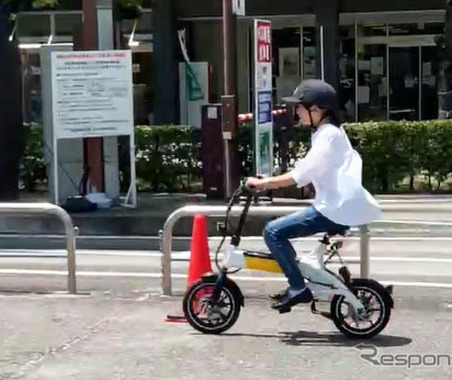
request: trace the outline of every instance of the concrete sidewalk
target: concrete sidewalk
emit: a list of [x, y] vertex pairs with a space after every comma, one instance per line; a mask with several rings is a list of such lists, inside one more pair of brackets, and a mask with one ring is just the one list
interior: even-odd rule
[[[33, 295], [21, 294], [0, 296], [0, 353], [0, 379], [61, 380], [172, 379], [193, 380], [228, 379], [242, 380], [299, 379], [434, 379], [451, 379], [451, 368], [444, 358], [433, 365], [423, 366], [415, 365], [419, 360], [419, 354], [452, 354], [452, 343], [450, 339], [452, 331], [452, 312], [415, 309], [396, 309], [386, 330], [378, 337], [366, 342], [376, 348], [355, 348], [361, 342], [347, 339], [338, 333], [330, 321], [311, 314], [306, 308], [300, 307], [291, 313], [282, 315], [270, 310], [268, 301], [248, 299], [237, 324], [228, 332], [217, 337], [199, 334], [186, 324], [169, 324], [163, 322], [164, 316], [180, 307], [181, 298], [164, 299], [143, 293], [132, 296], [123, 298], [100, 295], [77, 296], [59, 295]], [[411, 367], [388, 365], [389, 355], [403, 355], [411, 359]], [[370, 356], [375, 349], [377, 353], [373, 360], [381, 363], [380, 356], [386, 354], [386, 365], [374, 365], [360, 355]]]
[[[134, 209], [119, 207], [106, 210], [100, 210], [90, 213], [76, 213], [71, 215], [75, 225], [79, 227], [81, 236], [157, 236], [169, 215], [175, 210], [188, 204], [193, 205], [224, 205], [225, 201], [208, 199], [203, 194], [154, 194], [140, 193], [138, 197], [138, 207]], [[0, 215], [0, 234], [21, 234], [34, 235], [43, 234], [48, 235], [63, 234], [64, 231], [60, 221], [53, 217], [29, 217], [19, 216], [15, 217]], [[385, 195], [378, 198], [384, 202], [393, 204], [410, 202], [419, 207], [423, 206], [429, 209], [422, 212], [421, 219], [427, 213], [441, 211], [443, 204], [452, 204], [452, 197], [443, 195], [409, 195], [391, 196]], [[253, 215], [251, 223], [247, 223], [244, 228], [243, 235], [260, 236], [268, 218], [260, 218]], [[174, 236], [191, 236], [192, 218], [186, 217], [177, 222], [174, 229]], [[313, 201], [306, 199], [274, 198], [272, 205], [277, 206], [300, 207], [309, 204]], [[21, 197], [21, 202], [43, 202], [47, 201], [45, 194], [37, 195], [29, 194]], [[208, 218], [209, 236], [219, 235], [216, 229], [216, 223], [224, 218]], [[403, 212], [399, 215], [394, 215], [395, 218], [405, 218], [409, 220], [414, 218], [412, 212]], [[415, 207], [406, 210], [416, 212]], [[438, 215], [434, 215], [433, 220], [438, 219]], [[449, 214], [446, 219], [451, 219]], [[0, 240], [0, 246], [4, 246]]]

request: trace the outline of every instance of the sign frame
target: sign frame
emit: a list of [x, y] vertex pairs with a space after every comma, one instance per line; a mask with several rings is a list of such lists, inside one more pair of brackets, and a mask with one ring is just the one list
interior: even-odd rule
[[273, 171], [273, 117], [272, 112], [273, 104], [272, 55], [271, 20], [254, 19], [254, 99], [255, 143], [255, 167], [256, 175], [261, 176], [271, 176]]
[[[51, 74], [51, 94], [53, 149], [54, 189], [55, 204], [59, 204], [58, 157], [58, 140], [92, 137], [106, 137], [129, 136], [130, 162], [130, 185], [123, 205], [135, 208], [137, 203], [135, 152], [134, 119], [133, 88], [132, 57], [131, 50], [94, 50], [90, 51], [52, 51], [50, 60]], [[97, 114], [99, 123], [105, 123], [108, 127], [102, 128], [95, 132], [83, 133], [82, 128], [76, 133], [65, 131], [61, 128], [59, 116], [64, 114], [65, 103], [68, 107], [66, 112], [79, 116], [84, 113], [89, 115], [91, 111], [83, 107], [90, 107], [82, 104], [86, 96], [86, 91], [92, 91], [92, 96], [98, 91], [103, 92], [104, 104], [109, 101], [108, 107], [115, 109], [125, 110], [126, 115], [119, 121], [102, 120], [103, 113], [107, 111], [99, 109], [92, 111], [92, 115]], [[119, 59], [122, 59], [122, 83], [116, 87], [111, 85], [106, 78], [102, 78], [102, 69], [106, 73], [108, 69], [114, 67], [118, 70], [121, 64]], [[58, 59], [67, 58], [67, 70], [60, 67], [60, 71], [66, 71], [70, 74], [67, 78], [68, 88], [61, 84], [65, 80], [60, 77], [65, 75], [57, 70], [59, 64]], [[77, 75], [77, 71], [83, 72], [85, 65], [93, 64], [92, 73], [96, 79], [89, 79], [88, 70]], [[82, 111], [70, 110], [72, 101], [74, 108], [81, 107]], [[88, 117], [85, 121], [78, 121], [89, 126], [90, 122]], [[116, 132], [113, 127], [115, 123], [120, 125]], [[118, 105], [117, 98], [123, 98]], [[80, 66], [79, 62], [86, 62]], [[71, 122], [77, 121], [73, 117]], [[75, 77], [76, 81], [70, 82]], [[71, 63], [70, 59], [76, 60]], [[60, 103], [62, 108], [58, 109]]]

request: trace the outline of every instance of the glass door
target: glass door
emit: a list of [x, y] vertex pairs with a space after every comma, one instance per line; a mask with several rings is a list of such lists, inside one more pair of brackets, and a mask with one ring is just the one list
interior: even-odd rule
[[423, 46], [421, 53], [421, 63], [422, 61], [421, 69], [422, 77], [421, 88], [421, 120], [427, 120], [436, 119], [438, 116], [438, 102], [437, 85], [435, 69], [435, 65], [437, 61], [437, 48], [434, 46]]
[[387, 119], [387, 42], [387, 28], [385, 24], [371, 24], [367, 25], [362, 25], [357, 27], [356, 64], [356, 79], [358, 85], [355, 90], [356, 108], [359, 121], [381, 121]]
[[394, 47], [389, 46], [389, 118], [392, 120], [417, 120], [421, 119], [420, 107], [422, 94], [421, 79], [421, 60], [420, 56], [421, 52], [421, 46]]

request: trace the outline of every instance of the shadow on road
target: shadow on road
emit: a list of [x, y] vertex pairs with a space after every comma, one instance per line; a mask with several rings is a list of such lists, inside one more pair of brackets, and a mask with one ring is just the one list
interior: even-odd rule
[[[280, 332], [278, 338], [283, 342], [289, 345], [300, 346], [330, 346], [353, 347], [362, 342], [363, 342], [363, 339], [354, 339], [348, 338], [339, 333], [320, 333], [308, 331], [299, 331], [295, 332]], [[365, 342], [377, 347], [395, 347], [409, 345], [413, 340], [409, 338], [385, 335], [380, 335], [371, 339], [366, 339]]]
[[[296, 346], [327, 346], [350, 347], [356, 346], [360, 343], [364, 343], [362, 339], [354, 339], [348, 338], [339, 333], [320, 333], [308, 331], [299, 331], [295, 332], [278, 332], [278, 334], [257, 334], [235, 333], [223, 333], [222, 336], [233, 337], [239, 337], [264, 338], [277, 339], [286, 344]], [[365, 344], [370, 344], [376, 347], [396, 347], [408, 345], [412, 342], [412, 339], [404, 337], [385, 335], [380, 335], [371, 339], [364, 340]]]

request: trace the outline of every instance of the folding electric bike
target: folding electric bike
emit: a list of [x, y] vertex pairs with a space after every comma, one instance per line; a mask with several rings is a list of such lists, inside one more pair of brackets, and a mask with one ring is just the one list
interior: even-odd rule
[[[334, 241], [333, 236], [340, 235], [345, 236], [346, 231], [332, 231], [325, 234], [317, 247], [307, 255], [297, 259], [300, 270], [313, 296], [311, 311], [332, 320], [337, 328], [345, 335], [352, 338], [369, 338], [378, 334], [384, 329], [389, 321], [394, 303], [391, 295], [393, 286], [385, 287], [375, 280], [362, 278], [352, 279], [351, 274], [340, 255], [339, 250], [342, 246], [342, 241]], [[239, 249], [242, 231], [252, 200], [256, 198], [256, 192], [241, 184], [231, 198], [227, 209], [225, 222], [221, 226], [223, 238], [217, 250], [215, 260], [220, 273], [208, 273], [188, 288], [183, 298], [183, 308], [185, 316], [191, 326], [202, 333], [211, 334], [219, 334], [231, 328], [237, 320], [244, 302], [243, 294], [237, 284], [227, 276], [242, 269], [257, 270], [278, 273], [282, 271], [276, 260], [268, 253], [256, 252]], [[236, 230], [231, 233], [229, 218], [231, 207], [243, 196], [247, 197]], [[342, 265], [337, 275], [325, 267], [336, 255]], [[218, 255], [222, 245], [229, 234], [230, 243], [226, 250], [222, 265], [218, 264]], [[327, 305], [327, 311], [319, 311], [316, 305]]]

